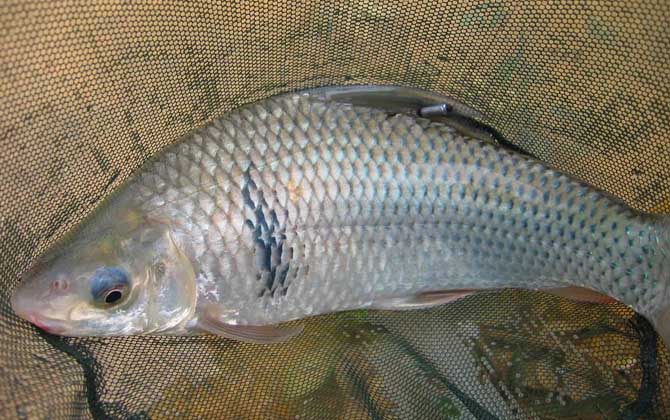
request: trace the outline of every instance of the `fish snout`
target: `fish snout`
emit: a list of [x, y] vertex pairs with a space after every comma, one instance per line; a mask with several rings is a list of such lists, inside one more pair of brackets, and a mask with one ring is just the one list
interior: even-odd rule
[[11, 297], [10, 303], [13, 311], [20, 317], [31, 322], [32, 322], [31, 318], [34, 318], [35, 314], [34, 305], [33, 301], [28, 294], [25, 289], [20, 285], [14, 292]]
[[32, 312], [27, 312], [24, 314], [27, 321], [28, 321], [39, 328], [44, 330], [48, 330], [48, 328], [46, 324], [41, 321], [39, 316], [36, 313]]
[[[25, 290], [19, 288], [13, 295], [11, 299], [11, 306], [14, 312], [21, 318], [29, 322], [39, 328], [49, 333], [58, 334], [61, 330], [55, 322], [48, 319], [40, 313], [40, 305], [25, 294]], [[42, 305], [42, 309], [46, 306]]]
[[26, 320], [32, 324], [46, 332], [54, 334], [60, 334], [63, 330], [53, 323], [37, 314], [33, 312], [26, 312]]
[[35, 298], [35, 291], [33, 287], [27, 287], [25, 278], [19, 285], [12, 295], [10, 302], [12, 308], [15, 313], [22, 318], [33, 323], [33, 319], [37, 319], [40, 307], [44, 308], [47, 303]]
[[20, 281], [16, 293], [22, 293], [19, 291], [26, 291], [22, 292], [30, 295], [36, 299], [47, 300], [54, 297], [65, 294], [70, 290], [71, 282], [64, 273], [60, 273], [53, 270], [47, 270], [48, 265], [40, 260], [32, 264], [24, 273], [20, 275]]

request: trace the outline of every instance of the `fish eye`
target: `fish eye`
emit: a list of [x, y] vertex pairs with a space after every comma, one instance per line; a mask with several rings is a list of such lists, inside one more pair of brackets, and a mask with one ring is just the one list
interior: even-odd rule
[[109, 291], [105, 294], [104, 301], [109, 304], [113, 304], [120, 300], [123, 296], [123, 292], [120, 290], [115, 289]]
[[103, 306], [112, 306], [123, 302], [127, 296], [130, 288], [130, 282], [128, 274], [123, 269], [116, 267], [103, 267], [96, 270], [91, 278], [90, 286], [91, 288], [91, 294], [95, 302]]

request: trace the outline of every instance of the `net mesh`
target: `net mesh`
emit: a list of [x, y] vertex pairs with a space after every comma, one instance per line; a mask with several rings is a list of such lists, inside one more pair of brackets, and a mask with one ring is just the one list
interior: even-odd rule
[[482, 112], [486, 122], [515, 144], [544, 161], [613, 194], [640, 211], [670, 214], [669, 67], [668, 3], [663, 2], [535, 1], [285, 1], [181, 2], [61, 1], [3, 2], [0, 6], [0, 69], [0, 282], [0, 418], [480, 418], [664, 418], [670, 416], [669, 354], [646, 321], [623, 306], [578, 304], [534, 292], [510, 291], [477, 295], [448, 306], [414, 312], [350, 312], [307, 319], [305, 334], [285, 345], [263, 346], [235, 343], [214, 337], [169, 338], [64, 339], [41, 333], [12, 314], [8, 301], [21, 273], [42, 251], [69, 230], [148, 158], [203, 123], [243, 104], [281, 92], [325, 85], [375, 83], [418, 87], [451, 96]]

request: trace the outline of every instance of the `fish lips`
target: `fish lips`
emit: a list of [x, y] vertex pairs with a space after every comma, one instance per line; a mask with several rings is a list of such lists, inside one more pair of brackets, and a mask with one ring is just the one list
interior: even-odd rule
[[63, 334], [66, 330], [62, 326], [61, 321], [50, 319], [42, 315], [35, 311], [25, 309], [15, 305], [12, 302], [12, 307], [14, 311], [18, 316], [34, 325], [44, 331], [53, 334]]
[[16, 315], [48, 333], [57, 334], [61, 334], [66, 330], [63, 326], [63, 321], [50, 318], [43, 314], [45, 309], [49, 307], [47, 303], [38, 301], [29, 296], [29, 290], [19, 287], [13, 294], [10, 301], [11, 306]]

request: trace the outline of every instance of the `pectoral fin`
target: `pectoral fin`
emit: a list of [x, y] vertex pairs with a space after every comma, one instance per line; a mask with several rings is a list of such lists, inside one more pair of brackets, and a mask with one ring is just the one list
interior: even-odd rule
[[222, 336], [234, 340], [244, 342], [260, 344], [272, 344], [285, 342], [298, 335], [303, 331], [303, 326], [289, 327], [280, 327], [273, 325], [239, 325], [221, 322], [215, 310], [207, 309], [198, 319], [198, 327], [202, 330], [212, 334]]
[[382, 298], [374, 301], [370, 307], [371, 309], [390, 310], [410, 310], [427, 308], [437, 306], [455, 301], [472, 294], [477, 291], [474, 289], [464, 289], [460, 290], [453, 290], [433, 292], [428, 292], [406, 297], [396, 297]]

